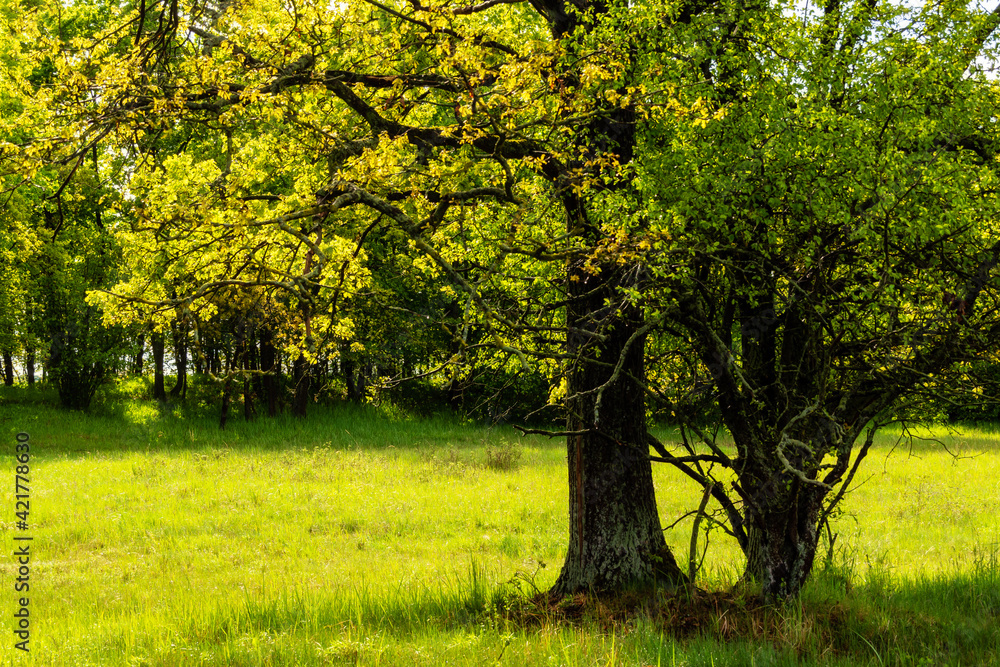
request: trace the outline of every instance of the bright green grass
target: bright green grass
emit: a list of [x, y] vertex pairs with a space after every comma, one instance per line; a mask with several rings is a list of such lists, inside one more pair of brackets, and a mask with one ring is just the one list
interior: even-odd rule
[[[759, 633], [721, 616], [706, 631], [677, 639], [661, 620], [640, 617], [626, 624], [596, 617], [577, 625], [551, 620], [524, 630], [489, 612], [500, 586], [516, 574], [544, 590], [557, 576], [566, 534], [566, 457], [561, 443], [442, 419], [412, 420], [385, 410], [319, 410], [305, 423], [285, 418], [245, 423], [236, 418], [220, 432], [210, 411], [172, 409], [122, 396], [88, 416], [49, 408], [49, 394], [20, 390], [0, 392], [0, 435], [11, 453], [16, 431], [31, 433], [32, 651], [28, 659], [13, 649], [13, 456], [5, 453], [0, 469], [9, 489], [0, 514], [3, 548], [0, 565], [0, 663], [44, 665], [296, 665], [300, 664], [461, 665], [562, 665], [999, 664], [1000, 569], [995, 561], [1000, 493], [997, 438], [984, 430], [946, 438], [960, 460], [924, 443], [891, 451], [894, 437], [880, 442], [858, 478], [868, 481], [849, 497], [835, 529], [841, 551], [834, 567], [819, 574], [798, 605], [764, 614]], [[735, 545], [716, 530], [699, 583], [719, 590], [731, 584], [743, 565]], [[664, 525], [697, 505], [700, 493], [666, 466], [656, 468], [656, 478]], [[522, 448], [517, 470], [488, 468], [487, 446]], [[666, 533], [679, 558], [686, 562], [690, 520]]]

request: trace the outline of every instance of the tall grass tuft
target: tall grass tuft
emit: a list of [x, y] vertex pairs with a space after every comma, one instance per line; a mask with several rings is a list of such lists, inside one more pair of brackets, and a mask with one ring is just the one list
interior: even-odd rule
[[516, 470], [520, 467], [523, 451], [520, 445], [513, 441], [506, 439], [498, 439], [500, 440], [487, 441], [485, 446], [486, 460], [486, 465], [489, 469], [497, 471], [512, 471]]

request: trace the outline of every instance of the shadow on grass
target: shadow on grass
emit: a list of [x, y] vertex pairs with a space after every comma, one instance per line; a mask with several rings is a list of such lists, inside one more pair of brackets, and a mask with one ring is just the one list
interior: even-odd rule
[[381, 637], [384, 642], [437, 632], [492, 632], [508, 637], [549, 638], [562, 635], [583, 643], [610, 636], [643, 661], [619, 664], [750, 665], [996, 665], [1000, 659], [997, 622], [999, 569], [995, 559], [983, 559], [966, 572], [925, 579], [885, 581], [879, 573], [856, 586], [844, 582], [842, 569], [821, 571], [802, 599], [783, 605], [762, 605], [753, 597], [729, 592], [637, 598], [627, 596], [609, 598], [581, 595], [556, 601], [539, 601], [544, 597], [525, 589], [519, 599], [512, 598], [509, 584], [488, 584], [474, 563], [469, 574], [444, 586], [376, 591], [363, 586], [325, 594], [284, 592], [262, 596], [248, 595], [244, 605], [223, 607], [192, 620], [182, 634], [205, 638], [209, 644], [261, 633], [299, 632], [309, 636]]

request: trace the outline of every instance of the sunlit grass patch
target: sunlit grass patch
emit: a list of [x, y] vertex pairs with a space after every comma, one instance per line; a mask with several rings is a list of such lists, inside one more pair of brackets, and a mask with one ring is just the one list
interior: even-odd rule
[[157, 404], [149, 402], [141, 402], [133, 401], [128, 404], [123, 411], [123, 416], [126, 422], [133, 424], [145, 425], [155, 420], [160, 416], [161, 410]]

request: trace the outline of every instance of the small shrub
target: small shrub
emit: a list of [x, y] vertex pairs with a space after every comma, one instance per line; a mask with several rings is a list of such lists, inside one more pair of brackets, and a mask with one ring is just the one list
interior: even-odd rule
[[486, 445], [486, 466], [492, 470], [501, 471], [512, 471], [519, 468], [523, 452], [519, 444], [507, 440], [497, 443], [491, 443]]

